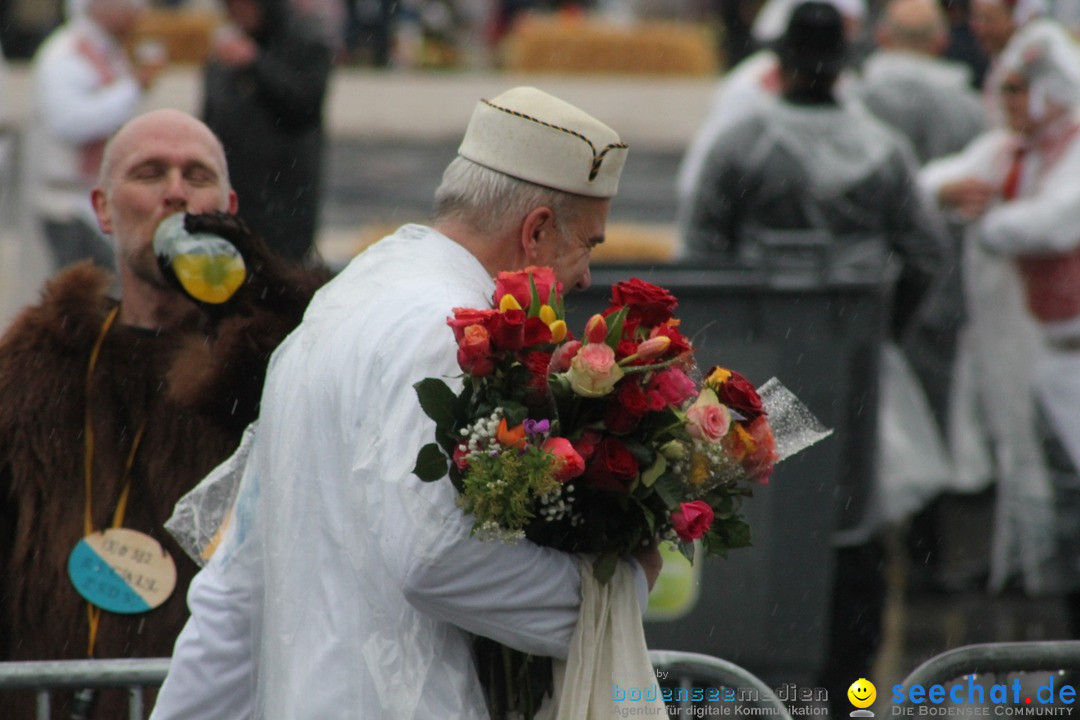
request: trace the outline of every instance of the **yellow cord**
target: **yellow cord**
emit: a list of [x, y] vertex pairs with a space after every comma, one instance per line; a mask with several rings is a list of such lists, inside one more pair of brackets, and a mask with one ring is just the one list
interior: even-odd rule
[[[94, 532], [92, 518], [92, 498], [94, 443], [91, 395], [93, 375], [105, 339], [118, 314], [119, 306], [112, 309], [104, 321], [90, 356], [87, 369], [84, 432], [84, 477], [85, 493], [84, 536], [89, 536]], [[145, 419], [136, 432], [125, 465], [122, 480], [122, 489], [113, 514], [112, 528], [120, 528], [123, 522], [131, 486], [130, 473], [145, 430]], [[101, 609], [87, 602], [89, 629], [87, 656], [93, 658], [101, 614]]]

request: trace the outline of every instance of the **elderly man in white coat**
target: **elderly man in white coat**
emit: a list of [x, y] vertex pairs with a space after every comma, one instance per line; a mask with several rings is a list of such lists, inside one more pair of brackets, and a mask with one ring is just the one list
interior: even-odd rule
[[965, 247], [969, 284], [971, 319], [963, 341], [951, 433], [959, 471], [978, 471], [978, 443], [985, 432], [991, 444], [998, 483], [998, 509], [992, 555], [992, 586], [999, 589], [1017, 572], [1029, 594], [1061, 590], [1058, 538], [1052, 534], [1055, 499], [1044, 450], [1043, 412], [1075, 465], [1080, 468], [1080, 358], [1075, 349], [1080, 343], [1080, 124], [1075, 113], [1080, 103], [1080, 50], [1060, 25], [1041, 21], [1014, 38], [999, 60], [1000, 95], [1007, 126], [978, 136], [962, 153], [930, 164], [922, 172], [921, 183], [942, 206], [970, 221], [970, 236]]
[[[303, 321], [272, 359], [233, 521], [220, 549], [194, 582], [188, 597], [192, 615], [177, 644], [173, 662], [153, 713], [154, 720], [244, 717], [321, 720], [332, 717], [480, 720], [488, 715], [470, 650], [470, 634], [486, 637], [524, 652], [565, 659], [582, 603], [582, 582], [576, 557], [524, 541], [514, 545], [473, 539], [450, 482], [423, 483], [411, 472], [417, 452], [434, 431], [416, 400], [412, 384], [428, 376], [458, 377], [454, 339], [445, 322], [454, 307], [487, 307], [497, 272], [547, 264], [566, 288], [588, 286], [590, 251], [603, 240], [607, 215], [627, 152], [614, 131], [575, 107], [534, 88], [516, 88], [477, 105], [457, 157], [446, 170], [436, 196], [433, 227], [406, 225], [361, 254], [313, 300]], [[625, 568], [642, 607], [661, 563], [654, 547], [641, 550]]]

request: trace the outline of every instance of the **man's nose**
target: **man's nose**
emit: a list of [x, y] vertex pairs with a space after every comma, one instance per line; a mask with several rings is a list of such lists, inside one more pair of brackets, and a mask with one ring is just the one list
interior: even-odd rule
[[169, 173], [167, 176], [164, 199], [168, 206], [180, 209], [185, 209], [187, 202], [187, 187], [181, 172], [177, 170]]
[[589, 267], [587, 267], [575, 287], [579, 290], [587, 290], [591, 285], [591, 271]]

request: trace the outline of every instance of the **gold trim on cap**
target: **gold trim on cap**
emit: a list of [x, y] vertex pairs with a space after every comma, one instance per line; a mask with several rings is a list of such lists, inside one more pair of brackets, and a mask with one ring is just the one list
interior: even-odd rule
[[540, 119], [509, 108], [496, 105], [488, 100], [482, 98], [481, 102], [494, 109], [522, 119], [528, 120], [549, 128], [566, 133], [587, 143], [591, 150], [593, 157], [592, 167], [589, 176], [590, 181], [594, 180], [607, 153], [614, 149], [629, 149], [625, 143], [610, 143], [597, 153], [596, 147], [589, 139], [579, 132], [544, 121]]

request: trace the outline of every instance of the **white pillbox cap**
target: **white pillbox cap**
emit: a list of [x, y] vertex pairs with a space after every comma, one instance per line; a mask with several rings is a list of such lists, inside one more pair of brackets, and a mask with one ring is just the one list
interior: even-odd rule
[[458, 151], [460, 156], [495, 171], [553, 189], [592, 197], [609, 198], [616, 194], [620, 175], [626, 159], [627, 147], [614, 130], [571, 104], [533, 87], [516, 87], [490, 100], [480, 100], [476, 106]]

